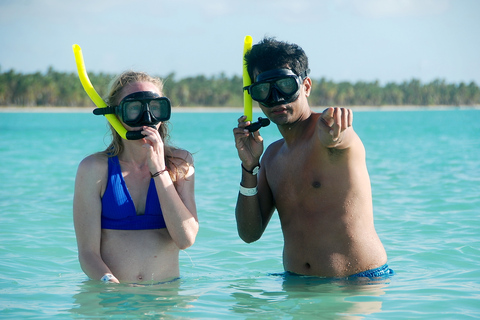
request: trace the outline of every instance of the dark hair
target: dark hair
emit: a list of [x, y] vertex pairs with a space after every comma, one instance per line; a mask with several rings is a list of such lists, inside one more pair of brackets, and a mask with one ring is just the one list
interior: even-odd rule
[[258, 43], [254, 45], [250, 51], [244, 57], [249, 75], [253, 83], [255, 80], [253, 76], [254, 71], [263, 72], [274, 69], [278, 69], [287, 66], [296, 74], [300, 76], [304, 74], [308, 69], [308, 58], [302, 48], [298, 45], [276, 40], [275, 38], [266, 37]]

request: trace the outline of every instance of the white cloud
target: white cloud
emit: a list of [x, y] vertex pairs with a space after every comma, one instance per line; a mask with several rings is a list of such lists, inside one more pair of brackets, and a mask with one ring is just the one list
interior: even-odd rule
[[336, 0], [336, 3], [339, 8], [349, 10], [364, 17], [373, 18], [409, 17], [410, 16], [416, 17], [423, 16], [437, 15], [445, 12], [449, 9], [451, 0]]

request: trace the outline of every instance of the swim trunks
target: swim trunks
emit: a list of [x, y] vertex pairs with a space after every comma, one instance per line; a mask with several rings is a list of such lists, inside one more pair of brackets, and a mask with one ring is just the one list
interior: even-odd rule
[[108, 157], [108, 178], [106, 190], [102, 198], [102, 204], [101, 227], [104, 229], [127, 230], [136, 230], [157, 229], [166, 228], [166, 226], [155, 186], [153, 178], [151, 179], [147, 195], [145, 209], [145, 213], [141, 215], [137, 214], [136, 209], [123, 177], [118, 157]]
[[368, 277], [369, 278], [383, 277], [387, 277], [396, 274], [393, 270], [389, 268], [388, 264], [384, 264], [383, 266], [376, 268], [368, 270], [352, 275], [348, 276], [348, 278]]
[[286, 271], [282, 273], [272, 273], [269, 275], [276, 276], [282, 276], [285, 280], [290, 279], [288, 280], [299, 278], [304, 279], [308, 279], [310, 282], [314, 279], [318, 279], [318, 281], [333, 281], [349, 279], [354, 279], [377, 278], [387, 278], [395, 274], [393, 270], [389, 268], [388, 263], [380, 267], [368, 270], [352, 275], [344, 277], [331, 277], [311, 276], [303, 275], [295, 273], [290, 271]]

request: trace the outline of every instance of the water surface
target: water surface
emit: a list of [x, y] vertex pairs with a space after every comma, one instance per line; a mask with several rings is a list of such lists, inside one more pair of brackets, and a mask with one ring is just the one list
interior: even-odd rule
[[[104, 118], [85, 113], [0, 113], [0, 152], [2, 163], [0, 167], [0, 319], [106, 318], [133, 319], [144, 318], [261, 319], [467, 319], [480, 317], [480, 111], [452, 109], [440, 111], [355, 112], [354, 127], [365, 144], [374, 200], [375, 226], [389, 256], [389, 264], [397, 273], [392, 279], [367, 284], [307, 278], [291, 279], [276, 275], [283, 272], [281, 260], [283, 240], [277, 215], [273, 218], [262, 238], [254, 244], [245, 244], [237, 236], [234, 211], [241, 171], [234, 144], [232, 130], [239, 115], [235, 113], [173, 113], [171, 126], [173, 143], [194, 153], [196, 165], [196, 197], [201, 227], [195, 245], [180, 253], [182, 280], [172, 284], [146, 287], [130, 287], [123, 285], [104, 285], [87, 279], [79, 267], [72, 217], [73, 184], [78, 163], [87, 155], [104, 148], [109, 141]], [[276, 128], [272, 126], [261, 130], [267, 145], [279, 138]]]

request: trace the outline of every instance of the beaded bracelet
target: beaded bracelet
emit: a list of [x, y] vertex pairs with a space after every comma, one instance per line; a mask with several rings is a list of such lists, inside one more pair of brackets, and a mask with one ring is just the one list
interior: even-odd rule
[[151, 172], [151, 178], [154, 178], [167, 171], [168, 171], [168, 170], [167, 166], [166, 168], [157, 172], [153, 174]]

